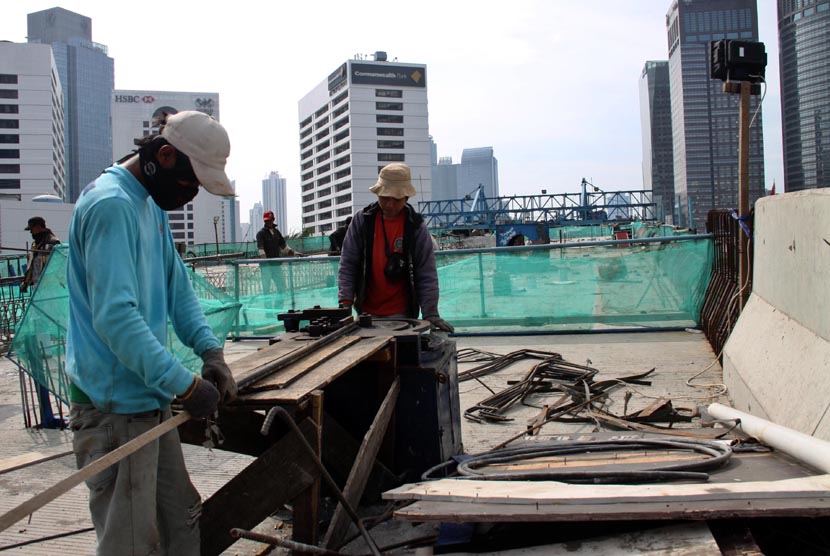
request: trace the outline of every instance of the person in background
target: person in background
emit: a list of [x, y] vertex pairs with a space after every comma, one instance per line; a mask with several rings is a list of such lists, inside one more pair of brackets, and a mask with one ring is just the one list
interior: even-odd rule
[[348, 228], [352, 220], [351, 216], [347, 217], [337, 229], [329, 235], [330, 245], [329, 255], [335, 256], [340, 255], [342, 249], [342, 245]]
[[29, 258], [26, 272], [20, 286], [20, 291], [25, 292], [31, 287], [35, 287], [46, 265], [48, 258], [53, 247], [61, 242], [53, 232], [46, 225], [45, 219], [39, 216], [34, 216], [28, 220], [27, 225], [24, 229], [30, 232], [33, 238], [32, 249]]
[[[264, 226], [256, 235], [257, 248], [260, 258], [278, 258], [282, 256], [295, 256], [296, 252], [287, 243], [275, 224], [275, 215], [273, 211], [266, 211], [263, 215]], [[273, 293], [284, 293], [286, 289], [284, 271], [282, 264], [266, 263], [260, 265], [262, 288], [263, 295], [269, 295]], [[267, 303], [270, 307], [274, 308], [274, 301], [269, 299]]]
[[[109, 168], [83, 190], [75, 206], [70, 228], [67, 276], [69, 295], [69, 321], [66, 370], [70, 381], [70, 421], [77, 464], [80, 469], [171, 417], [171, 403], [176, 396], [194, 419], [214, 415], [218, 405], [235, 399], [237, 386], [223, 356], [222, 342], [214, 336], [191, 285], [190, 277], [174, 245], [167, 213], [190, 202], [203, 187], [216, 196], [231, 197], [235, 194], [224, 170], [230, 147], [228, 136], [221, 124], [202, 112], [186, 111], [167, 116], [158, 133], [137, 140], [138, 149]], [[199, 556], [201, 498], [188, 477], [177, 430], [173, 430], [88, 480], [90, 510], [97, 537], [99, 555], [156, 554]], [[179, 339], [203, 359], [201, 377], [192, 373], [167, 350], [168, 318]]]
[[437, 329], [451, 333], [455, 329], [438, 314], [439, 288], [433, 243], [422, 218], [406, 201], [417, 193], [411, 181], [410, 167], [403, 163], [391, 163], [380, 170], [378, 181], [369, 189], [378, 196], [378, 200], [356, 213], [343, 241], [338, 276], [338, 297], [340, 306], [354, 306], [358, 313], [367, 313], [374, 316], [418, 318], [419, 313]]

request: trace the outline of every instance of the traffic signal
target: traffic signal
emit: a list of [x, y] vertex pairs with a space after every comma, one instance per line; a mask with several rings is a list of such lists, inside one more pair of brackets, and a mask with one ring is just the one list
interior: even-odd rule
[[728, 73], [726, 64], [727, 54], [727, 43], [731, 41], [724, 39], [710, 42], [710, 78], [726, 81]]
[[763, 42], [723, 39], [710, 42], [710, 78], [725, 81], [748, 81], [752, 83], [758, 83], [762, 81], [765, 74], [765, 68], [767, 64], [767, 56]]

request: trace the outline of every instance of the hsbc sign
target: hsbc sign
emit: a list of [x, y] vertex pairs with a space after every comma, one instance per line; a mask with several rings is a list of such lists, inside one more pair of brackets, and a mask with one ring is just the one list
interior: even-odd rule
[[155, 102], [155, 98], [153, 96], [147, 95], [142, 96], [138, 95], [115, 95], [113, 100], [117, 103], [141, 103], [150, 104]]

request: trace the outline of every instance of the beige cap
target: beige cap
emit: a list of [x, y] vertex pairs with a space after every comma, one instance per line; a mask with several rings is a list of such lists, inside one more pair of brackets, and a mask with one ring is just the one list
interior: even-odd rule
[[211, 116], [198, 111], [182, 111], [167, 117], [166, 122], [160, 134], [174, 147], [188, 156], [196, 176], [201, 184], [208, 192], [218, 196], [233, 197], [235, 193], [225, 172], [225, 165], [230, 152], [230, 144], [227, 132], [221, 124]]
[[380, 197], [390, 197], [398, 199], [406, 197], [412, 197], [417, 193], [412, 183], [410, 168], [404, 163], [391, 163], [381, 169], [377, 183], [369, 189]]

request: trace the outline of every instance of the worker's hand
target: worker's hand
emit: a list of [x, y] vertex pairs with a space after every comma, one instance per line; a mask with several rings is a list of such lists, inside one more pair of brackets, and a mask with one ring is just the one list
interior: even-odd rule
[[188, 411], [194, 418], [204, 418], [214, 414], [217, 410], [219, 399], [219, 391], [208, 381], [195, 376], [193, 382], [186, 392], [179, 397], [184, 409]]
[[238, 389], [237, 385], [228, 366], [225, 362], [222, 349], [218, 348], [206, 351], [202, 355], [203, 364], [202, 371], [202, 378], [214, 384], [220, 395], [221, 403], [227, 403], [233, 400], [237, 397]]
[[425, 319], [431, 323], [432, 328], [450, 333], [454, 332], [454, 327], [446, 321], [439, 316], [435, 315], [437, 316], [425, 317]]

